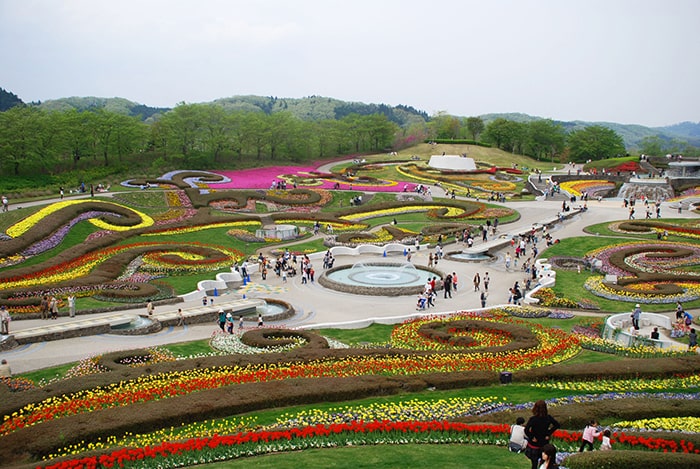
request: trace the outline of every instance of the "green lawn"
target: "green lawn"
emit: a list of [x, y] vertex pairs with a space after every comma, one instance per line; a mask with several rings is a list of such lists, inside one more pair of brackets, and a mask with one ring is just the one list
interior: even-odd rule
[[394, 325], [372, 324], [373, 325], [360, 329], [321, 329], [316, 332], [323, 336], [327, 336], [335, 339], [347, 344], [376, 343], [385, 343], [389, 341]]
[[521, 469], [527, 467], [529, 462], [523, 454], [512, 453], [503, 447], [447, 444], [448, 445], [412, 445], [381, 445], [324, 449], [317, 449], [245, 458], [199, 466], [203, 468], [255, 468], [259, 469], [302, 468], [323, 468], [346, 469], [366, 468], [381, 469], [409, 468], [413, 469], [426, 468], [460, 469], [467, 468], [492, 469]]

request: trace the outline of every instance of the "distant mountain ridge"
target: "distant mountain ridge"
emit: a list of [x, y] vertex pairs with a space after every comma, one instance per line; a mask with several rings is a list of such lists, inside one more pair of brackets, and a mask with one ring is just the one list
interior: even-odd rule
[[[386, 116], [391, 121], [403, 127], [427, 122], [431, 117], [424, 111], [405, 105], [368, 104], [359, 102], [348, 102], [329, 97], [313, 96], [301, 98], [282, 98], [267, 96], [246, 95], [221, 98], [210, 102], [229, 110], [240, 110], [270, 114], [275, 112], [286, 111], [303, 120], [340, 119], [352, 113], [366, 115], [378, 113]], [[683, 140], [692, 146], [700, 147], [700, 123], [684, 122], [662, 127], [647, 127], [642, 125], [605, 122], [564, 121], [553, 120], [569, 131], [580, 129], [590, 125], [599, 125], [612, 129], [620, 135], [628, 148], [636, 148], [645, 137], [657, 136], [666, 141], [677, 139]], [[157, 119], [158, 115], [168, 111], [172, 108], [153, 107], [137, 103], [124, 98], [76, 97], [68, 97], [31, 104], [46, 110], [66, 111], [71, 109], [84, 110], [104, 109], [118, 113], [133, 116], [139, 116], [144, 120]], [[521, 113], [493, 113], [479, 115], [486, 124], [498, 118], [503, 118], [519, 122], [530, 122], [544, 118]], [[0, 88], [0, 111], [6, 110], [13, 106], [24, 104], [22, 100], [12, 93]]]

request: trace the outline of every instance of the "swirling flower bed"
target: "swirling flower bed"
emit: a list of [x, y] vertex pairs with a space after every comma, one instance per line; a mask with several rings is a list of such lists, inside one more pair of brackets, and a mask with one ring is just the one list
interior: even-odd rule
[[[409, 353], [399, 356], [366, 356], [316, 360], [305, 363], [280, 363], [273, 368], [261, 365], [233, 366], [205, 369], [196, 369], [144, 376], [138, 379], [116, 383], [109, 387], [89, 390], [52, 399], [23, 408], [0, 425], [0, 435], [47, 420], [137, 402], [169, 398], [205, 389], [212, 389], [235, 384], [272, 381], [293, 378], [345, 377], [367, 375], [409, 375], [438, 372], [455, 372], [473, 370], [517, 370], [537, 367], [566, 360], [581, 350], [577, 339], [562, 331], [548, 328], [496, 314], [490, 317], [483, 317], [477, 314], [463, 313], [459, 318], [468, 318], [473, 321], [482, 321], [486, 330], [502, 325], [517, 325], [530, 331], [537, 339], [535, 346], [530, 348], [516, 348], [492, 353], [478, 352], [468, 354], [452, 353], [422, 355]], [[405, 342], [411, 341], [420, 348], [424, 348], [407, 332], [396, 336]], [[450, 322], [449, 318], [440, 319], [436, 317], [434, 321]], [[411, 327], [407, 326], [400, 330], [409, 331]]]
[[[408, 177], [431, 183], [435, 181], [439, 181], [457, 189], [461, 191], [468, 187], [472, 189], [487, 192], [511, 192], [516, 189], [516, 185], [509, 181], [495, 179], [495, 175], [490, 178], [485, 178], [477, 176], [478, 172], [472, 173], [462, 173], [442, 171], [420, 167], [414, 164], [410, 164], [397, 168], [398, 172]], [[498, 171], [494, 166], [491, 170], [483, 171], [483, 173], [490, 174], [494, 174]]]
[[658, 294], [653, 292], [661, 282], [651, 282], [646, 284], [637, 282], [636, 287], [640, 289], [637, 291], [630, 290], [614, 289], [604, 282], [604, 277], [600, 276], [590, 276], [584, 284], [584, 287], [592, 293], [598, 296], [609, 299], [614, 300], [630, 302], [639, 302], [655, 304], [666, 304], [678, 302], [684, 303], [700, 298], [700, 285], [693, 283], [673, 283], [667, 282], [668, 285], [672, 285], [680, 287], [683, 291], [675, 294]]
[[642, 301], [646, 303], [670, 303], [678, 301], [686, 302], [700, 298], [700, 274], [686, 268], [700, 264], [700, 246], [688, 243], [656, 242], [627, 242], [606, 246], [590, 251], [585, 255], [603, 262], [600, 271], [617, 276], [617, 284], [604, 283], [602, 277], [590, 276], [583, 286], [596, 295], [611, 299], [633, 302]]
[[173, 249], [203, 253], [205, 249], [208, 253], [217, 253], [216, 257], [210, 258], [206, 256], [195, 261], [185, 259], [181, 256], [175, 255], [167, 259], [162, 257], [161, 267], [173, 273], [187, 271], [216, 270], [226, 266], [230, 266], [243, 257], [240, 252], [228, 248], [205, 246], [192, 243], [187, 246], [177, 243], [152, 242], [150, 243], [136, 243], [97, 250], [62, 263], [28, 274], [17, 277], [6, 277], [0, 285], [0, 290], [6, 290], [31, 287], [56, 283], [88, 276], [94, 269], [114, 256], [125, 253], [136, 252], [145, 250], [164, 253], [165, 255]]
[[[48, 216], [66, 207], [82, 204], [92, 204], [93, 200], [73, 200], [54, 203], [40, 210], [8, 228], [6, 232], [11, 237], [16, 238], [24, 234]], [[99, 228], [118, 231], [132, 230], [151, 226], [155, 223], [152, 218], [142, 213], [119, 204], [108, 202], [107, 205], [112, 205], [135, 212], [141, 219], [141, 223], [130, 226], [124, 226], [112, 224], [98, 218], [92, 218], [88, 220]]]
[[560, 184], [561, 189], [576, 197], [582, 196], [584, 192], [593, 197], [597, 196], [600, 193], [606, 193], [615, 188], [615, 183], [601, 180], [578, 180], [574, 181], [565, 181]]
[[[71, 468], [150, 467], [166, 468], [187, 466], [253, 455], [287, 451], [348, 446], [386, 444], [443, 444], [447, 443], [505, 445], [510, 433], [510, 425], [476, 424], [433, 421], [410, 421], [396, 422], [376, 421], [370, 422], [357, 421], [350, 423], [311, 426], [279, 431], [260, 431], [193, 439], [183, 442], [170, 442], [139, 448], [127, 448], [103, 455], [77, 459], [43, 467], [47, 469]], [[616, 432], [612, 440], [617, 448], [657, 450], [698, 454], [700, 450], [690, 443], [661, 438], [643, 438]], [[576, 451], [582, 433], [559, 430], [553, 434], [553, 441], [560, 450]]]

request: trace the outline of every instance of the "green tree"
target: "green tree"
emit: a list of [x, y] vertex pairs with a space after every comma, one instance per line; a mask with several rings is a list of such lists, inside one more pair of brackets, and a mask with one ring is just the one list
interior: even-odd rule
[[202, 132], [201, 136], [204, 153], [211, 155], [214, 162], [219, 162], [222, 154], [231, 148], [233, 134], [232, 129], [234, 121], [224, 110], [221, 106], [213, 105], [208, 105], [200, 109], [202, 120]]
[[664, 153], [664, 149], [665, 143], [657, 134], [653, 136], [647, 136], [642, 139], [639, 144], [639, 149], [642, 154], [653, 156], [659, 156]]
[[118, 123], [117, 114], [107, 111], [103, 108], [99, 108], [93, 115], [92, 121], [94, 134], [96, 138], [95, 142], [98, 147], [99, 145], [99, 152], [103, 157], [104, 166], [109, 166], [109, 153], [113, 143], [113, 137], [116, 132], [116, 128]]
[[576, 162], [584, 162], [589, 159], [596, 160], [611, 158], [625, 155], [626, 151], [623, 140], [614, 130], [598, 125], [593, 125], [570, 133], [568, 137], [568, 143], [572, 160]]
[[440, 111], [431, 117], [431, 119], [428, 125], [431, 138], [442, 139], [454, 139], [459, 138], [461, 126], [459, 119], [442, 111]]
[[116, 121], [113, 136], [113, 150], [116, 151], [118, 159], [121, 162], [126, 155], [136, 152], [143, 152], [149, 131], [148, 126], [137, 117], [115, 114]]
[[166, 140], [169, 146], [174, 152], [183, 156], [187, 162], [196, 150], [201, 150], [202, 136], [204, 124], [203, 120], [204, 112], [201, 107], [204, 105], [180, 103], [173, 109], [162, 116], [162, 123], [167, 136]]
[[513, 153], [521, 153], [525, 144], [528, 134], [526, 124], [513, 121], [502, 118], [497, 118], [486, 126], [483, 136], [484, 140], [503, 150], [509, 151]]
[[564, 129], [560, 124], [556, 124], [551, 120], [546, 119], [533, 121], [527, 124], [528, 136], [528, 145], [529, 149], [526, 153], [537, 158], [539, 160], [544, 157], [549, 157], [552, 162], [555, 156], [559, 154], [564, 150], [566, 141], [566, 134]]
[[91, 113], [88, 111], [79, 111], [75, 109], [71, 109], [60, 114], [60, 137], [64, 148], [64, 152], [71, 160], [73, 169], [77, 169], [80, 160], [90, 155], [94, 140], [92, 134], [85, 129], [91, 129]]
[[37, 136], [39, 129], [39, 112], [36, 108], [24, 106], [15, 106], [4, 112], [0, 113], [0, 160], [4, 166], [11, 166], [14, 175], [19, 175], [21, 166], [38, 158], [37, 150], [38, 146]]
[[478, 141], [479, 136], [483, 133], [485, 129], [485, 125], [483, 120], [479, 117], [468, 117], [466, 120], [466, 127], [469, 133], [474, 141]]
[[368, 130], [368, 135], [370, 142], [370, 150], [381, 151], [391, 147], [398, 128], [398, 126], [390, 121], [385, 114], [373, 114], [364, 117]]

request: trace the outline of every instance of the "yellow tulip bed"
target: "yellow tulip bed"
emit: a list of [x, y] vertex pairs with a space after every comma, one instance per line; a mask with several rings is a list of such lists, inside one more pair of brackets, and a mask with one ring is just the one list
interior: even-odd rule
[[576, 180], [572, 181], [565, 181], [560, 183], [560, 188], [572, 195], [578, 197], [582, 197], [583, 193], [587, 193], [589, 197], [595, 197], [600, 193], [606, 193], [615, 188], [615, 183], [601, 180]]
[[488, 193], [495, 192], [507, 193], [515, 191], [517, 187], [515, 183], [505, 180], [499, 180], [490, 178], [496, 173], [481, 174], [455, 173], [424, 168], [412, 164], [409, 165], [397, 167], [397, 171], [401, 174], [409, 178], [415, 179], [425, 183], [432, 184], [439, 182], [447, 188], [454, 188], [458, 191], [463, 192], [467, 187], [475, 191], [480, 191]]
[[[90, 204], [94, 204], [93, 200], [72, 200], [70, 201], [63, 201], [54, 203], [29, 216], [7, 229], [6, 232], [11, 237], [16, 238], [24, 234], [51, 214], [55, 213], [67, 207]], [[141, 218], [140, 224], [126, 226], [118, 225], [98, 219], [90, 219], [89, 221], [96, 226], [103, 229], [118, 231], [134, 230], [151, 226], [155, 223], [152, 218], [142, 213], [122, 205], [110, 202], [104, 204], [123, 208], [132, 211]]]

